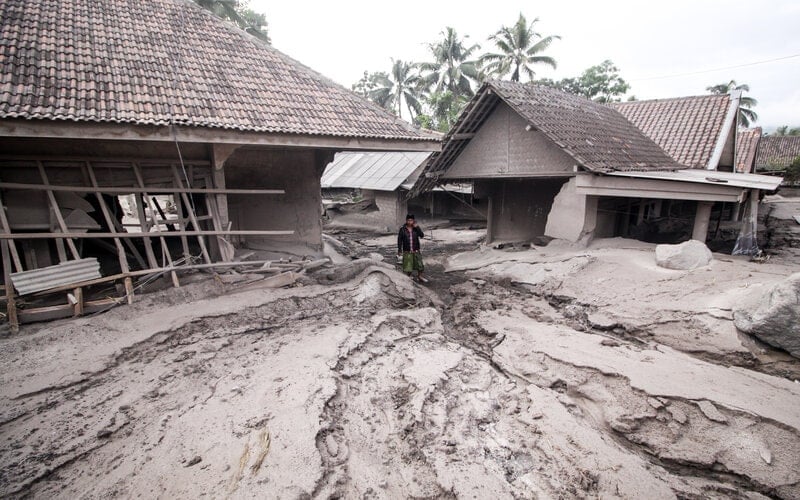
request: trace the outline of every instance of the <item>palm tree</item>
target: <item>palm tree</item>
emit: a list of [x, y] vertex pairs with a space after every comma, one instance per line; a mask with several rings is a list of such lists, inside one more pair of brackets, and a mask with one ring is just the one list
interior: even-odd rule
[[[740, 105], [738, 111], [737, 120], [739, 124], [744, 127], [748, 127], [753, 122], [757, 121], [758, 117], [757, 113], [751, 109], [759, 103], [755, 98], [742, 96], [740, 99]], [[729, 83], [718, 84], [713, 86], [707, 87], [706, 90], [716, 95], [726, 94], [733, 90], [740, 90], [746, 93], [750, 91], [749, 85], [745, 84], [737, 84], [735, 80], [731, 80]]]
[[472, 82], [478, 82], [480, 75], [478, 61], [469, 60], [480, 47], [477, 43], [467, 47], [464, 40], [468, 37], [460, 38], [454, 28], [448, 27], [440, 34], [444, 37], [439, 41], [428, 45], [433, 57], [433, 62], [421, 63], [419, 66], [421, 70], [427, 73], [424, 77], [425, 86], [434, 92], [449, 91], [454, 97], [471, 97], [474, 93]]
[[544, 37], [534, 30], [534, 25], [539, 21], [538, 17], [529, 23], [520, 12], [519, 19], [512, 27], [503, 26], [494, 34], [490, 36], [489, 40], [494, 42], [499, 51], [498, 53], [489, 53], [482, 56], [479, 61], [485, 65], [484, 70], [489, 74], [501, 79], [510, 72], [510, 81], [519, 82], [521, 73], [525, 74], [529, 80], [533, 80], [535, 75], [532, 66], [536, 64], [544, 64], [556, 69], [556, 62], [552, 57], [540, 55], [539, 54], [548, 48], [552, 42], [561, 37], [554, 35]]
[[405, 104], [411, 120], [421, 113], [420, 92], [421, 78], [417, 72], [417, 64], [392, 59], [392, 68], [390, 74], [380, 74], [376, 79], [376, 87], [369, 91], [369, 98], [383, 107], [395, 111], [397, 115], [402, 117], [403, 104]]

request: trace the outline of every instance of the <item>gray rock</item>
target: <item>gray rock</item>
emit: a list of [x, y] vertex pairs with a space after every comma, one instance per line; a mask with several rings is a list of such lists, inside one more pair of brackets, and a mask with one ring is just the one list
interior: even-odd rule
[[795, 273], [776, 285], [761, 296], [755, 297], [751, 302], [740, 306], [734, 310], [734, 325], [741, 331], [754, 336], [766, 343], [784, 350], [796, 357], [800, 358], [800, 273]]
[[680, 270], [689, 270], [708, 265], [711, 261], [713, 257], [711, 252], [705, 244], [696, 240], [690, 240], [683, 243], [675, 245], [666, 245], [668, 244], [657, 245], [655, 252], [657, 265], [664, 268]]

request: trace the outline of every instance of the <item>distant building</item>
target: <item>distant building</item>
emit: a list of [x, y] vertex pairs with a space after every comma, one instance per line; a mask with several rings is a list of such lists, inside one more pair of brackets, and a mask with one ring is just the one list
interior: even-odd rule
[[756, 172], [772, 174], [779, 174], [785, 171], [788, 166], [797, 158], [800, 157], [800, 136], [763, 136], [759, 142], [755, 161]]
[[408, 194], [419, 181], [419, 177], [430, 157], [430, 153], [412, 152], [339, 152], [327, 167], [320, 182], [324, 193], [349, 192], [357, 190], [363, 200], [374, 200], [375, 210], [361, 212], [358, 218], [362, 223], [378, 228], [392, 228], [404, 222], [406, 214], [410, 211], [419, 216], [470, 218], [481, 218], [481, 213], [475, 208], [471, 195], [471, 185], [452, 185], [437, 187], [410, 200]]

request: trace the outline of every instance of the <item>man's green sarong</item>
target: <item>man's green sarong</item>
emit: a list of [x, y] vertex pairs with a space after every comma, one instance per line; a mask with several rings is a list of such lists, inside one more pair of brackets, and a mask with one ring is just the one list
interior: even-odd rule
[[415, 270], [419, 272], [424, 271], [424, 266], [422, 258], [420, 253], [404, 252], [402, 262], [403, 272], [410, 273]]

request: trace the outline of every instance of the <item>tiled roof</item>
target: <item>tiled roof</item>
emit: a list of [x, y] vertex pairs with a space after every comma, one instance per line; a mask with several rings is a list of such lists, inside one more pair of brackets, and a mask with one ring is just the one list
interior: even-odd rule
[[599, 173], [617, 171], [677, 170], [684, 167], [668, 156], [661, 148], [618, 112], [609, 107], [584, 98], [547, 87], [503, 81], [491, 81], [484, 84], [461, 113], [457, 121], [445, 138], [441, 151], [433, 154], [420, 181], [411, 194], [431, 189], [438, 179], [450, 166], [465, 147], [469, 137], [478, 130], [500, 100], [508, 105], [534, 128], [539, 130], [571, 156], [586, 170]]
[[429, 135], [417, 130], [386, 111], [185, 0], [0, 0], [0, 118], [36, 119], [152, 125], [174, 124], [258, 132], [407, 140], [431, 140]]
[[321, 187], [326, 188], [354, 188], [393, 191], [405, 183], [409, 178], [427, 159], [430, 153], [418, 152], [340, 152], [335, 155], [334, 161], [327, 166], [321, 180]]
[[745, 173], [750, 173], [754, 171], [754, 164], [757, 147], [763, 131], [760, 127], [750, 129], [740, 130], [737, 132], [736, 155], [736, 172]]
[[800, 136], [764, 136], [759, 142], [755, 162], [756, 170], [766, 170], [783, 169], [789, 166], [796, 157], [800, 156]]
[[608, 107], [585, 98], [546, 87], [499, 81], [490, 84], [503, 100], [525, 119], [555, 142], [587, 169], [596, 172], [635, 170], [667, 170], [681, 168], [659, 147], [619, 113]]
[[691, 168], [706, 168], [721, 134], [730, 105], [730, 95], [724, 94], [637, 101], [609, 104], [621, 113], [661, 147], [678, 162]]

